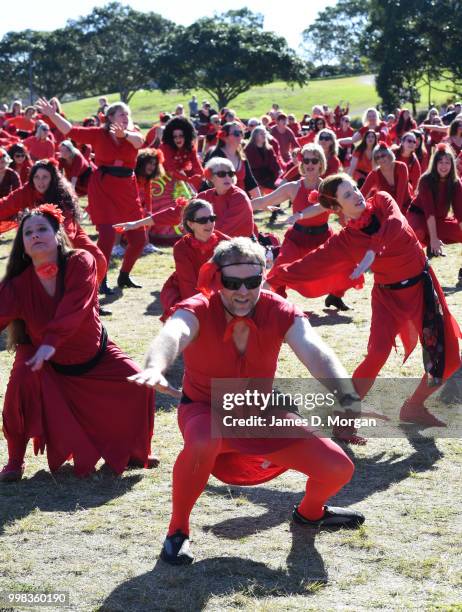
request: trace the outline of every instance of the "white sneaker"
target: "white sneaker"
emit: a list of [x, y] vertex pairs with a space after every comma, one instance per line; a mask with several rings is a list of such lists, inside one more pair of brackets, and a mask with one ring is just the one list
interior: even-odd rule
[[143, 254], [146, 254], [144, 255], [155, 253], [162, 254], [162, 251], [154, 245], [150, 243], [147, 243], [144, 248], [143, 250]]
[[125, 253], [125, 249], [121, 245], [117, 245], [112, 248], [111, 255], [116, 258], [121, 258], [123, 257]]

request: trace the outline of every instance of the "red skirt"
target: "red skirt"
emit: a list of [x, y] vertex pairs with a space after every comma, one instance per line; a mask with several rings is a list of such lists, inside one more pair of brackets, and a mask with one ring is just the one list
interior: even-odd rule
[[94, 225], [103, 224], [112, 224], [138, 220], [143, 217], [143, 213], [138, 191], [138, 188], [135, 176], [127, 177], [116, 177], [109, 174], [102, 174], [101, 170], [94, 171], [90, 178], [88, 188], [88, 206], [87, 210]]
[[47, 362], [39, 372], [33, 372], [25, 363], [37, 350], [30, 345], [23, 345], [18, 348], [6, 391], [3, 415], [3, 427], [6, 438], [11, 437], [34, 438], [35, 448], [46, 448], [49, 467], [52, 472], [56, 470], [72, 456], [76, 475], [85, 476], [92, 472], [101, 457], [118, 474], [122, 473], [131, 459], [145, 464], [149, 455], [154, 421], [154, 392], [146, 387], [141, 387], [127, 381], [127, 377], [139, 371], [139, 367], [109, 340], [107, 350], [95, 367], [83, 375], [73, 376], [60, 374]]

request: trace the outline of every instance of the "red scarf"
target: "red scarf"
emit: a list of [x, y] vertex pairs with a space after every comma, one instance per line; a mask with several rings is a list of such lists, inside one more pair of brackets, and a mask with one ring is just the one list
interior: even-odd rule
[[374, 213], [373, 207], [370, 202], [366, 202], [366, 207], [358, 219], [350, 219], [347, 224], [347, 227], [360, 230], [369, 225], [371, 221], [371, 218]]
[[58, 267], [56, 263], [44, 263], [34, 268], [36, 273], [40, 279], [48, 280], [56, 277], [58, 272]]

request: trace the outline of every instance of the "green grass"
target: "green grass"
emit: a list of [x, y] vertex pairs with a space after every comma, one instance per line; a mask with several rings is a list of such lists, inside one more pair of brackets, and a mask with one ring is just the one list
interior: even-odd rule
[[[310, 81], [308, 85], [302, 88], [296, 86], [292, 89], [282, 82], [277, 82], [264, 86], [252, 88], [232, 101], [230, 105], [242, 119], [247, 119], [253, 116], [259, 117], [271, 108], [272, 103], [276, 102], [287, 112], [292, 112], [300, 119], [305, 112], [310, 112], [313, 104], [327, 104], [333, 108], [341, 100], [350, 102], [350, 112], [353, 117], [360, 117], [367, 107], [376, 105], [379, 101], [375, 88], [373, 75], [362, 75], [360, 76]], [[136, 93], [130, 103], [135, 121], [145, 127], [157, 120], [160, 111], [173, 111], [177, 104], [183, 104], [188, 111], [187, 103], [191, 96], [175, 91], [165, 94], [155, 91], [151, 92], [142, 90]], [[84, 117], [95, 113], [98, 107], [98, 96], [64, 104], [64, 111], [71, 120], [80, 121]], [[446, 102], [447, 94], [434, 92], [434, 100], [438, 103]], [[193, 91], [197, 96], [200, 103], [205, 98], [210, 100], [210, 96], [201, 90]], [[424, 87], [421, 91], [422, 98], [419, 108], [426, 108], [427, 91]], [[108, 99], [112, 102], [119, 100], [118, 94], [110, 94]]]

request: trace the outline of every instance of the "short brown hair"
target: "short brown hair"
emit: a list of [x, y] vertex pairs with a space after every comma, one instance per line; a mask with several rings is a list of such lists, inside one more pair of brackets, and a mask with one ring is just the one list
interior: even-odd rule
[[353, 179], [348, 174], [342, 173], [331, 175], [322, 180], [319, 187], [319, 203], [325, 208], [335, 210], [339, 208], [340, 206], [337, 199], [337, 191], [340, 184], [345, 181], [354, 184]]

